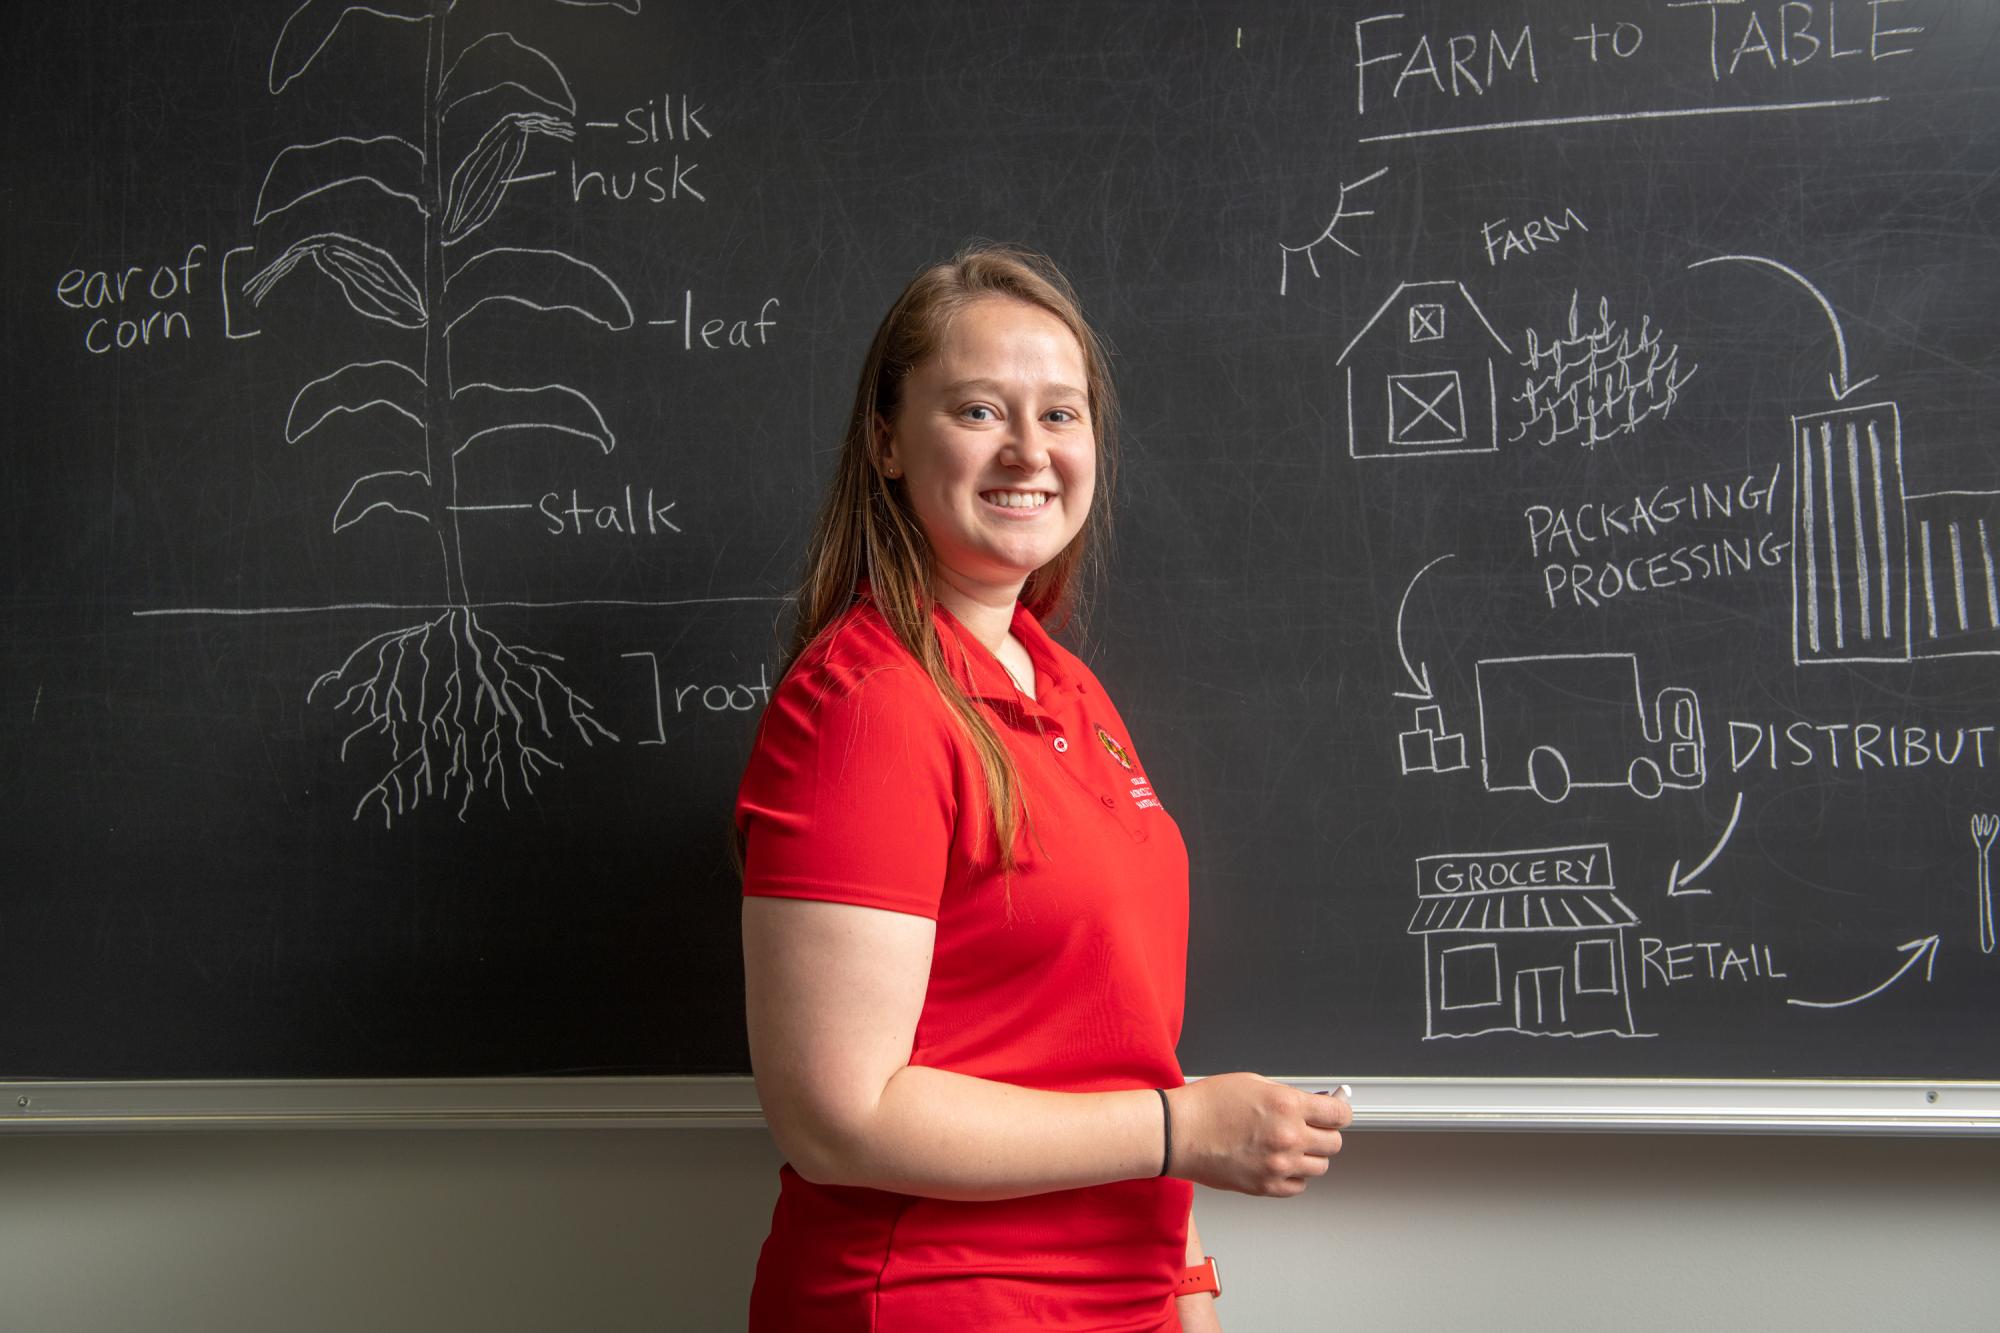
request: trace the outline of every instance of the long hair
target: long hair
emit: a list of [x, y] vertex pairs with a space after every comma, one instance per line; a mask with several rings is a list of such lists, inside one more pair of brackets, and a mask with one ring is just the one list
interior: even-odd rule
[[1074, 335], [1084, 357], [1088, 409], [1096, 443], [1096, 496], [1082, 528], [1057, 556], [1027, 578], [1020, 600], [1038, 619], [1061, 623], [1077, 612], [1084, 587], [1098, 577], [1109, 542], [1109, 518], [1115, 478], [1117, 408], [1104, 345], [1085, 320], [1072, 287], [1050, 260], [1034, 252], [994, 244], [974, 244], [949, 261], [926, 268], [911, 281], [881, 321], [864, 360], [835, 475], [808, 546], [805, 575], [795, 601], [796, 627], [784, 669], [788, 672], [817, 638], [853, 604], [859, 583], [866, 578], [876, 606], [896, 637], [924, 669], [970, 740], [981, 765], [995, 846], [1004, 877], [1015, 868], [1014, 840], [1028, 814], [1018, 772], [1002, 740], [952, 676], [934, 620], [933, 552], [900, 484], [885, 479], [879, 465], [880, 421], [894, 421], [907, 376], [940, 349], [955, 317], [975, 300], [999, 295], [1037, 307], [1058, 319]]

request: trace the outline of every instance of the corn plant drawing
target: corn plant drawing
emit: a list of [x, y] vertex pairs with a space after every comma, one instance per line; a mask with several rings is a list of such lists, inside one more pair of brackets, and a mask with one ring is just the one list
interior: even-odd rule
[[[465, 817], [477, 794], [510, 805], [554, 767], [559, 745], [618, 741], [584, 696], [557, 673], [558, 655], [506, 640], [482, 621], [467, 588], [459, 529], [459, 460], [467, 451], [499, 448], [514, 432], [555, 432], [609, 454], [616, 438], [590, 396], [567, 383], [456, 382], [452, 346], [473, 313], [496, 301], [526, 308], [535, 320], [587, 319], [610, 329], [630, 328], [635, 318], [625, 294], [603, 271], [564, 250], [499, 244], [487, 234], [536, 145], [572, 141], [578, 107], [568, 79], [547, 53], [475, 21], [479, 0], [306, 0], [287, 19], [273, 48], [268, 90], [282, 97], [333, 42], [369, 38], [426, 43], [418, 135], [343, 136], [285, 147], [270, 164], [255, 209], [260, 245], [240, 297], [259, 306], [304, 273], [330, 279], [354, 314], [385, 325], [385, 356], [340, 365], [300, 387], [291, 405], [284, 434], [294, 444], [346, 414], [413, 441], [406, 466], [358, 475], [333, 509], [333, 532], [392, 523], [424, 523], [437, 538], [443, 612], [371, 637], [313, 682], [306, 695], [355, 722], [339, 752], [383, 753], [386, 766], [356, 804], [353, 818], [373, 811], [388, 825], [430, 799]], [[404, 253], [342, 228], [342, 202], [375, 190], [421, 217], [421, 254]], [[265, 253], [266, 224], [283, 213], [294, 232], [331, 214], [330, 225]], [[552, 5], [638, 12], [638, 0], [547, 0]]]

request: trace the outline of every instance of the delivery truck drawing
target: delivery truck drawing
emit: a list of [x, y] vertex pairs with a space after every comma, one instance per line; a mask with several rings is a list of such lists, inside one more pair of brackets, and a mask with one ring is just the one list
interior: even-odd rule
[[1483, 659], [1476, 663], [1482, 779], [1490, 791], [1532, 790], [1546, 802], [1560, 803], [1576, 788], [1626, 788], [1649, 800], [1668, 789], [1700, 789], [1706, 778], [1702, 723], [1697, 696], [1689, 688], [1662, 688], [1649, 705], [1641, 686], [1637, 657], [1628, 652]]

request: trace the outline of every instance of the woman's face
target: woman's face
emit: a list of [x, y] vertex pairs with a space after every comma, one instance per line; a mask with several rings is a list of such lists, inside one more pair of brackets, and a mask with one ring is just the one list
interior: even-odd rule
[[963, 592], [1016, 595], [1029, 575], [1060, 553], [1083, 527], [1095, 491], [1095, 426], [1089, 416], [1084, 354], [1063, 322], [1040, 308], [1011, 298], [990, 295], [976, 300], [956, 315], [937, 354], [920, 364], [908, 375], [879, 460], [885, 472], [899, 478], [938, 563], [938, 575]]

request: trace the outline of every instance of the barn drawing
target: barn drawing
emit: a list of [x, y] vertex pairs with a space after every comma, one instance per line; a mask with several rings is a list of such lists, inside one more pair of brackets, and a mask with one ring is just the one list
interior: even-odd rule
[[1342, 374], [1349, 453], [1355, 459], [1497, 452], [1499, 443], [1496, 355], [1514, 355], [1461, 282], [1450, 280], [1401, 283], [1335, 359]]

